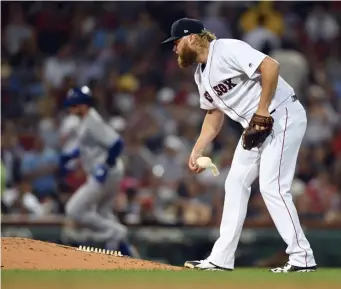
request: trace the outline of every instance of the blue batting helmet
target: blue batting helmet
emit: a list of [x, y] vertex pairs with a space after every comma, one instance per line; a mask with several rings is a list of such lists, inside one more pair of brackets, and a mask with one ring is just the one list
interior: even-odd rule
[[92, 105], [92, 100], [93, 102], [91, 90], [86, 86], [82, 86], [84, 87], [77, 88], [73, 88], [68, 91], [66, 98], [64, 102], [64, 106], [67, 107], [82, 104]]

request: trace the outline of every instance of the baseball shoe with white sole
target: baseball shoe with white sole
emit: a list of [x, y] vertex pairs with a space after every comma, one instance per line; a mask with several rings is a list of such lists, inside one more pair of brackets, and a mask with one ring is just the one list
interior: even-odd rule
[[232, 269], [220, 267], [220, 266], [215, 265], [207, 260], [200, 260], [196, 261], [186, 261], [184, 265], [185, 268], [195, 269], [207, 271], [232, 271]]
[[300, 272], [313, 272], [317, 270], [317, 268], [316, 266], [306, 267], [300, 267], [292, 265], [288, 263], [287, 262], [284, 266], [271, 269], [270, 270], [271, 272], [276, 273], [283, 273]]

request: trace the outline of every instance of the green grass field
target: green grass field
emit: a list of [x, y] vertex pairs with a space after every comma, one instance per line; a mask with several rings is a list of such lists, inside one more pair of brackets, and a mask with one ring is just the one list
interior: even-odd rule
[[41, 271], [7, 270], [2, 271], [2, 289], [71, 289], [75, 288], [88, 289], [110, 289], [114, 288], [131, 289], [181, 289], [185, 288], [206, 289], [228, 289], [232, 288], [237, 289], [278, 289], [326, 289], [341, 288], [341, 269], [322, 269], [313, 273], [278, 274], [273, 274], [261, 269], [239, 269], [232, 272], [213, 272], [181, 271], [177, 272], [165, 271], [58, 271]]

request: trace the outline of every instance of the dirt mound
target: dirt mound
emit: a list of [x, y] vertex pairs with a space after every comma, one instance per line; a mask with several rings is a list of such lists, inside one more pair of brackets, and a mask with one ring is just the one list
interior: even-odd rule
[[133, 259], [128, 257], [118, 257], [95, 253], [91, 253], [79, 251], [72, 247], [63, 246], [51, 243], [22, 238], [5, 238], [1, 238], [2, 262], [2, 269], [24, 269], [47, 270], [79, 269], [98, 270], [118, 269], [127, 270], [181, 270], [182, 268], [137, 259]]

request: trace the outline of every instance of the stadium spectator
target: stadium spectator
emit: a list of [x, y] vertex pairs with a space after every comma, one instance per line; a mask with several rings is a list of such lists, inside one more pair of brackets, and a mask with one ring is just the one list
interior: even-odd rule
[[276, 49], [280, 47], [280, 40], [278, 36], [266, 27], [266, 16], [264, 15], [259, 15], [257, 20], [258, 26], [255, 28], [251, 30], [246, 33], [245, 34], [242, 40], [249, 44], [250, 45], [254, 48], [264, 53], [269, 54], [269, 51], [265, 51], [263, 50], [265, 45], [268, 45], [270, 50], [272, 50]]
[[7, 210], [11, 210], [12, 214], [16, 214], [29, 215], [33, 217], [40, 217], [48, 213], [52, 212], [53, 203], [51, 202], [47, 203], [47, 202], [43, 204], [39, 202], [38, 198], [31, 192], [31, 185], [29, 179], [21, 178], [23, 179], [18, 179], [16, 185], [13, 187], [5, 190], [2, 195], [2, 200], [3, 204], [7, 207]]
[[57, 55], [47, 58], [44, 65], [44, 70], [43, 74], [44, 76], [44, 80], [47, 85], [56, 88], [60, 88], [64, 80], [68, 76], [74, 76], [76, 72], [76, 63], [72, 58], [71, 49], [71, 45], [65, 45], [58, 51]]
[[33, 193], [41, 200], [47, 197], [50, 197], [57, 194], [57, 184], [56, 173], [58, 166], [59, 160], [57, 152], [51, 148], [46, 147], [40, 137], [36, 135], [34, 140], [32, 149], [26, 151], [23, 155], [21, 166], [21, 172], [25, 179], [31, 180]]
[[324, 41], [328, 42], [334, 40], [338, 36], [339, 32], [339, 25], [335, 19], [328, 11], [328, 3], [320, 3], [313, 5], [313, 8], [306, 21], [305, 26], [308, 36], [313, 42]]
[[309, 68], [307, 59], [304, 54], [297, 50], [297, 46], [292, 41], [288, 39], [284, 39], [281, 46], [270, 51], [270, 56], [279, 62], [281, 66], [281, 75], [294, 89], [301, 102], [302, 101], [304, 102], [307, 101], [303, 99], [304, 95], [303, 89], [308, 85]]
[[13, 3], [10, 8], [10, 16], [9, 22], [5, 28], [4, 35], [5, 33], [5, 44], [6, 48], [10, 55], [14, 55], [19, 52], [21, 47], [25, 40], [29, 40], [29, 39], [34, 37], [34, 29], [25, 21], [25, 17], [23, 9], [19, 3]]

